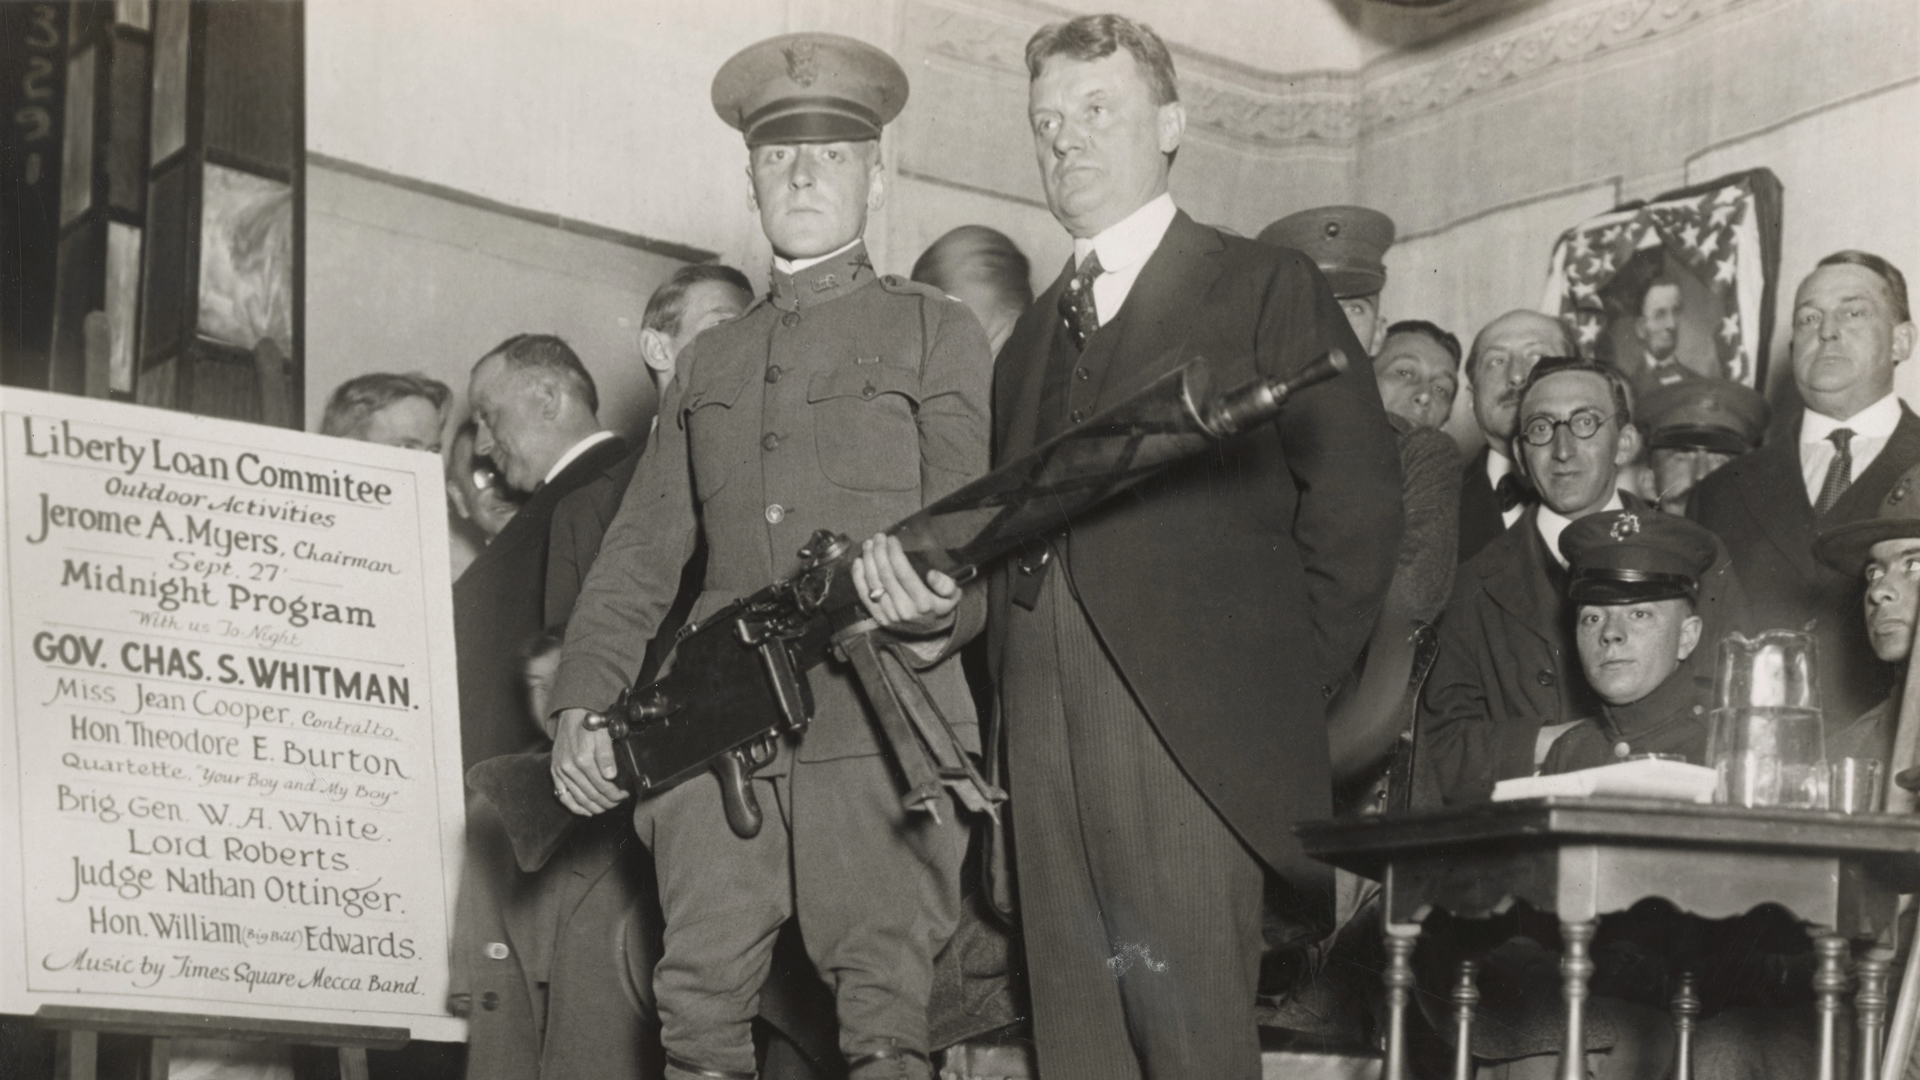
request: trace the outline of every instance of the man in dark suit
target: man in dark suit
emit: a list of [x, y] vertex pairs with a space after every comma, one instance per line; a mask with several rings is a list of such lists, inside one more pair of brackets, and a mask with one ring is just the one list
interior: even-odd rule
[[1525, 309], [1508, 312], [1488, 324], [1475, 339], [1466, 361], [1466, 372], [1472, 387], [1474, 415], [1487, 443], [1468, 460], [1463, 474], [1457, 559], [1463, 564], [1512, 525], [1535, 499], [1532, 489], [1516, 471], [1508, 449], [1514, 434], [1518, 392], [1541, 357], [1571, 354], [1572, 350], [1564, 328], [1555, 318]]
[[996, 367], [994, 448], [1003, 462], [1123, 399], [1179, 359], [1209, 358], [1217, 387], [1290, 372], [1335, 347], [1354, 361], [1347, 373], [1294, 399], [1278, 422], [1145, 484], [1036, 547], [993, 579], [989, 623], [1008, 745], [1017, 877], [1040, 1070], [1049, 1080], [1200, 1077], [1247, 1080], [1261, 1075], [1255, 1017], [1264, 871], [1277, 871], [1305, 916], [1325, 907], [1331, 873], [1302, 854], [1290, 825], [1331, 812], [1323, 701], [1370, 633], [1392, 571], [1402, 521], [1396, 443], [1359, 344], [1321, 275], [1303, 254], [1225, 235], [1178, 212], [1167, 195], [1168, 173], [1185, 125], [1169, 54], [1149, 28], [1105, 14], [1043, 27], [1028, 44], [1031, 130], [1050, 209], [1075, 239], [1075, 259], [1015, 326]]
[[[1488, 799], [1497, 780], [1532, 774], [1555, 739], [1579, 720], [1600, 715], [1600, 701], [1588, 684], [1577, 655], [1565, 560], [1558, 539], [1572, 521], [1612, 509], [1651, 515], [1659, 511], [1617, 487], [1619, 471], [1639, 453], [1639, 433], [1631, 421], [1628, 384], [1615, 367], [1570, 358], [1549, 358], [1537, 366], [1518, 396], [1520, 466], [1539, 492], [1539, 501], [1460, 569], [1451, 601], [1439, 624], [1439, 649], [1422, 695], [1416, 751], [1424, 789], [1451, 806]], [[1736, 620], [1742, 599], [1724, 552], [1700, 584], [1698, 610], [1708, 642]], [[1690, 675], [1710, 671], [1710, 652], [1689, 658]]]
[[520, 335], [505, 341], [475, 364], [468, 393], [477, 424], [474, 453], [494, 460], [509, 487], [531, 495], [509, 523], [462, 575], [454, 590], [455, 631], [460, 683], [463, 759], [467, 767], [497, 755], [521, 750], [541, 735], [528, 719], [519, 674], [522, 649], [548, 626], [566, 621], [577, 580], [549, 596], [549, 561], [557, 507], [568, 494], [596, 480], [630, 453], [625, 442], [601, 428], [596, 416], [598, 399], [593, 379], [565, 341], [548, 335]]
[[1862, 581], [1818, 562], [1812, 548], [1817, 532], [1874, 514], [1898, 477], [1920, 460], [1920, 420], [1893, 393], [1894, 367], [1910, 355], [1916, 339], [1903, 274], [1886, 260], [1866, 252], [1842, 251], [1823, 259], [1798, 288], [1792, 320], [1791, 362], [1804, 411], [1767, 445], [1722, 467], [1694, 489], [1689, 515], [1722, 537], [1750, 594], [1752, 626], [1798, 628], [1814, 620], [1824, 712], [1829, 725], [1844, 725], [1885, 698], [1894, 672], [1875, 656], [1861, 619]]

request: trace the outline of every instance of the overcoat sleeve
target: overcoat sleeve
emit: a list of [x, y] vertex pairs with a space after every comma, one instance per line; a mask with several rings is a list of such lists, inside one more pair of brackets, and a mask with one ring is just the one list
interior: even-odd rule
[[647, 451], [643, 454], [575, 603], [551, 699], [554, 712], [573, 707], [604, 711], [639, 673], [648, 645], [678, 593], [682, 569], [696, 548], [698, 523], [681, 408], [698, 349], [697, 341], [681, 356], [681, 366], [667, 389]]
[[1491, 714], [1483, 662], [1485, 657], [1478, 606], [1470, 602], [1478, 591], [1478, 581], [1463, 569], [1449, 605], [1438, 624], [1438, 648], [1420, 700], [1416, 752], [1419, 769], [1428, 776], [1446, 806], [1485, 800], [1491, 793], [1497, 755], [1495, 722]]
[[1258, 347], [1263, 375], [1288, 374], [1331, 348], [1338, 347], [1349, 357], [1349, 369], [1337, 378], [1300, 393], [1281, 414], [1277, 426], [1299, 494], [1292, 533], [1305, 574], [1318, 665], [1323, 687], [1330, 688], [1348, 673], [1373, 629], [1396, 562], [1403, 524], [1402, 481], [1396, 437], [1386, 417], [1368, 359], [1323, 278], [1298, 254], [1279, 265], [1262, 314]]

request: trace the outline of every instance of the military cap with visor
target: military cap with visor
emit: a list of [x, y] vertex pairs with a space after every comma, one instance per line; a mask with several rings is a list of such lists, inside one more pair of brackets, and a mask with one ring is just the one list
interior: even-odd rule
[[1677, 598], [1697, 599], [1702, 578], [1710, 571], [1718, 551], [1714, 533], [1686, 518], [1651, 510], [1623, 510], [1592, 514], [1574, 521], [1561, 534], [1558, 547], [1569, 563], [1568, 597], [1577, 603], [1603, 605], [1630, 604]]
[[1338, 300], [1365, 297], [1381, 293], [1387, 279], [1383, 256], [1393, 242], [1397, 231], [1391, 217], [1371, 208], [1344, 205], [1315, 208], [1291, 214], [1268, 225], [1257, 237], [1261, 242], [1300, 250], [1314, 260]]
[[1895, 483], [1873, 517], [1846, 522], [1823, 531], [1815, 538], [1813, 553], [1822, 563], [1848, 576], [1863, 574], [1872, 547], [1884, 541], [1920, 537], [1920, 466], [1915, 466], [1902, 475]]
[[909, 86], [905, 71], [886, 52], [858, 40], [834, 34], [809, 32], [778, 36], [747, 47], [724, 63], [713, 80], [710, 99], [721, 119], [742, 132], [749, 148], [772, 144], [856, 142], [879, 139], [883, 126], [898, 116], [907, 101]]
[[1758, 446], [1765, 432], [1770, 410], [1761, 393], [1740, 383], [1721, 379], [1690, 379], [1652, 389], [1638, 405], [1637, 410], [1649, 433], [1650, 449], [1698, 449], [1732, 455], [1744, 454]]

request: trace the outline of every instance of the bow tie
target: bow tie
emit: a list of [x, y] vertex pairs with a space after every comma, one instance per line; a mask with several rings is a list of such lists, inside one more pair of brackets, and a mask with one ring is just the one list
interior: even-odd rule
[[1501, 512], [1506, 513], [1518, 506], [1536, 501], [1538, 494], [1515, 473], [1508, 473], [1500, 478], [1495, 487], [1495, 492], [1499, 499]]

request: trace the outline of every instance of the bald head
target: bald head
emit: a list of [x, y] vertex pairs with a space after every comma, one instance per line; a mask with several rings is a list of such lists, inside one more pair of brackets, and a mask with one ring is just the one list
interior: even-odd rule
[[1472, 385], [1474, 415], [1491, 446], [1506, 453], [1514, 430], [1519, 391], [1539, 358], [1571, 354], [1571, 343], [1563, 326], [1557, 319], [1537, 311], [1523, 309], [1508, 312], [1488, 323], [1475, 338], [1465, 366]]

